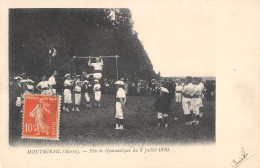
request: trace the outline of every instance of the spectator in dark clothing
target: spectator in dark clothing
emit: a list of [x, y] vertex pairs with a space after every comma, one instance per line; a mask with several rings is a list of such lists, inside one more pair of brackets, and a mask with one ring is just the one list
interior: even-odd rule
[[158, 121], [158, 126], [161, 126], [162, 124], [162, 119], [164, 120], [165, 128], [169, 127], [168, 126], [168, 113], [170, 112], [171, 98], [169, 94], [169, 92], [166, 88], [162, 87], [161, 88], [161, 94], [156, 100], [154, 105], [155, 109], [158, 113], [157, 115]]
[[15, 77], [15, 84], [14, 82], [12, 89], [13, 93], [13, 97], [16, 101], [17, 97], [21, 97], [21, 95], [23, 91], [22, 86], [20, 82], [22, 78], [20, 77]]
[[21, 132], [22, 118], [22, 112], [21, 114], [22, 108], [22, 100], [21, 96], [23, 92], [23, 90], [22, 86], [20, 82], [22, 78], [18, 76], [14, 78], [15, 81], [9, 91], [10, 91], [10, 100], [9, 105], [10, 109], [9, 118], [9, 126], [10, 134], [14, 136], [21, 135], [22, 131]]
[[175, 98], [176, 83], [174, 81], [173, 83], [173, 97], [171, 98]]
[[167, 87], [169, 91], [170, 97], [173, 98], [175, 94], [174, 85], [172, 81], [168, 84], [168, 86]]
[[156, 95], [156, 90], [158, 89], [156, 87], [157, 83], [156, 85], [156, 81], [157, 80], [153, 79], [151, 81], [151, 93], [152, 97], [155, 97]]

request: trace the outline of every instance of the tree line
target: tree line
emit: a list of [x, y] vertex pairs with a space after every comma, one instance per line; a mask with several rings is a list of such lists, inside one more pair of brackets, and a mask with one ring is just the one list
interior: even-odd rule
[[[132, 79], [136, 79], [140, 78], [145, 79], [155, 78], [157, 76], [154, 71], [150, 60], [141, 42], [138, 37], [138, 33], [133, 30], [133, 20], [129, 9], [39, 9], [9, 9], [9, 68], [10, 72], [15, 74], [23, 72], [36, 76], [40, 76], [44, 74], [49, 75], [52, 71], [60, 68], [74, 56], [90, 56], [119, 55], [120, 57], [118, 61], [119, 77], [124, 77]], [[77, 59], [59, 71], [60, 74], [71, 73], [79, 73], [83, 71], [91, 72], [91, 68], [87, 66], [88, 59]], [[103, 76], [109, 78], [116, 78], [116, 62], [114, 58], [104, 60]]]

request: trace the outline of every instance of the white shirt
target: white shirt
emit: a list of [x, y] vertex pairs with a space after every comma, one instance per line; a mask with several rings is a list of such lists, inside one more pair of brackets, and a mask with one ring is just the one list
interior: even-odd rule
[[72, 84], [72, 80], [70, 80], [66, 79], [64, 82], [64, 86], [71, 86]]
[[199, 85], [202, 91], [204, 90], [204, 85], [201, 81], [198, 85]]
[[38, 88], [45, 89], [43, 88], [48, 88], [49, 86], [49, 82], [47, 81], [42, 81], [38, 83], [36, 87]]
[[176, 91], [183, 91], [183, 85], [180, 85], [176, 84]]
[[93, 63], [89, 64], [89, 66], [93, 66], [94, 68], [94, 70], [102, 70], [103, 66], [103, 63], [101, 62], [97, 62], [99, 63]]
[[29, 90], [34, 90], [34, 89], [33, 85], [29, 85], [28, 83], [27, 88]]
[[56, 81], [54, 76], [52, 76], [48, 79], [49, 85], [56, 85]]
[[121, 88], [119, 88], [116, 95], [116, 98], [126, 98], [125, 90]]
[[194, 85], [191, 83], [187, 84], [189, 85], [184, 85], [183, 90], [182, 92], [186, 94], [191, 94], [192, 93], [194, 89]]
[[81, 92], [81, 87], [77, 85], [75, 87], [75, 91], [77, 92]]
[[78, 85], [82, 85], [82, 81], [78, 80], [74, 83], [77, 85], [80, 84]]
[[201, 95], [203, 90], [204, 89], [200, 86], [202, 85], [197, 84], [199, 85], [195, 85], [194, 88], [193, 92], [190, 94], [191, 96], [196, 95]]
[[98, 84], [95, 84], [93, 88], [93, 91], [100, 91], [101, 86], [98, 82]]

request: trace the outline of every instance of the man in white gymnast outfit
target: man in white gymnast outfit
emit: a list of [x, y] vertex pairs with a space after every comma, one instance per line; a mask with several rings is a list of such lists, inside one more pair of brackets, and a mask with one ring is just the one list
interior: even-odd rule
[[88, 66], [93, 66], [94, 70], [93, 77], [94, 79], [98, 79], [98, 80], [102, 78], [102, 74], [103, 64], [102, 56], [99, 57], [101, 58], [96, 58], [96, 63], [91, 63], [91, 56], [88, 63]]
[[52, 88], [52, 92], [55, 96], [56, 94], [56, 86], [57, 82], [56, 81], [57, 71], [54, 71], [52, 75], [48, 80], [50, 87], [51, 88], [49, 92], [51, 93], [51, 90]]
[[115, 82], [116, 87], [117, 85], [116, 100], [116, 116], [115, 114], [116, 122], [116, 129], [119, 130], [124, 130], [123, 124], [124, 116], [124, 109], [126, 101], [126, 97], [125, 90], [123, 88], [125, 87], [125, 83], [124, 82], [120, 80], [120, 81]]
[[98, 79], [94, 79], [94, 83], [95, 83], [93, 87], [93, 89], [95, 97], [95, 106], [101, 107], [100, 101], [101, 97], [101, 86]]

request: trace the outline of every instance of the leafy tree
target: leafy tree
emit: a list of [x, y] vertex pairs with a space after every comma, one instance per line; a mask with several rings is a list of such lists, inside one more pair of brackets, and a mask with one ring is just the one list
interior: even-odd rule
[[[43, 74], [49, 75], [54, 69], [59, 69], [63, 67], [58, 73], [63, 74], [68, 72], [75, 73], [79, 73], [83, 71], [91, 72], [91, 68], [87, 66], [87, 59], [78, 59], [69, 64], [64, 67], [65, 63], [69, 62], [73, 56], [92, 56], [119, 55], [118, 63], [119, 73], [119, 77], [136, 78], [149, 78], [156, 77], [152, 64], [141, 42], [138, 38], [138, 33], [133, 31], [133, 21], [129, 9], [10, 9], [9, 14], [9, 21], [10, 25], [9, 36], [9, 54], [10, 72], [15, 73], [20, 73], [24, 71], [32, 75], [39, 76]], [[116, 59], [104, 59], [104, 66], [103, 77], [116, 78]], [[49, 50], [53, 51], [53, 47], [57, 52], [56, 56], [52, 56]]]

